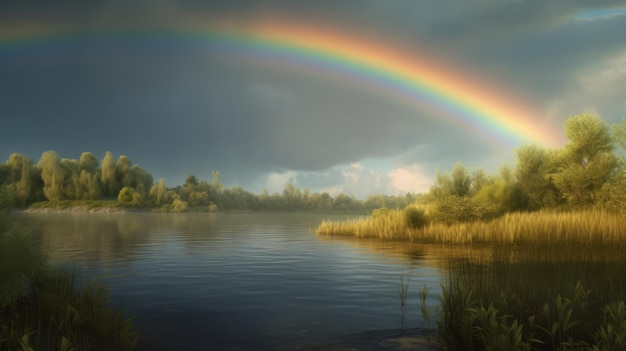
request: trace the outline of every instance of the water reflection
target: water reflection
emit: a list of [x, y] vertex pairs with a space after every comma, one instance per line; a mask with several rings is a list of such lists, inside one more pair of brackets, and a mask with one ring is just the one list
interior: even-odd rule
[[[406, 243], [377, 247], [373, 244], [320, 240], [309, 232], [327, 215], [254, 213], [212, 214], [166, 214], [133, 213], [129, 214], [22, 214], [20, 220], [37, 224], [36, 235], [53, 260], [62, 264], [76, 264], [88, 275], [99, 276], [113, 288], [113, 299], [135, 315], [141, 334], [139, 349], [150, 350], [172, 349], [273, 350], [308, 341], [318, 341], [343, 335], [372, 330], [410, 328], [422, 326], [416, 289], [424, 284], [439, 287], [439, 270], [429, 262], [429, 251], [419, 247], [406, 250]], [[408, 267], [414, 269], [406, 306], [402, 308], [398, 294], [401, 274]]]

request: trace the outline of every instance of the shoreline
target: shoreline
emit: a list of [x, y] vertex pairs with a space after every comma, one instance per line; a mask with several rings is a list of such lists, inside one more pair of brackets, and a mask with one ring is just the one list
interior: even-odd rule
[[[105, 207], [89, 208], [85, 206], [71, 206], [64, 208], [53, 208], [49, 207], [39, 208], [28, 208], [16, 212], [29, 213], [100, 213], [104, 214], [117, 213], [126, 213], [131, 212], [130, 210], [112, 207]], [[141, 212], [139, 211], [131, 211], [134, 212]]]

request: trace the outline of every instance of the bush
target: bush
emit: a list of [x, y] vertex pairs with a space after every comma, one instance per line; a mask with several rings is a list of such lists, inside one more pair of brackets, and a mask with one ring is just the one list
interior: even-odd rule
[[420, 229], [424, 227], [428, 222], [424, 211], [415, 207], [408, 207], [404, 209], [405, 222], [408, 228], [413, 229]]
[[468, 197], [450, 196], [436, 202], [433, 217], [433, 221], [438, 222], [442, 222], [448, 224], [471, 222], [479, 220], [486, 220], [496, 217], [499, 213], [498, 209], [488, 203]]

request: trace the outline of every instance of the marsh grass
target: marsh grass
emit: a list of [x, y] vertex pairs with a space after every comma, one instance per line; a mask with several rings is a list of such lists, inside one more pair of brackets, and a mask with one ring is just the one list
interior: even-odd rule
[[102, 284], [92, 280], [87, 283], [80, 280], [75, 273], [62, 271], [50, 265], [41, 250], [30, 237], [28, 232], [12, 226], [2, 218], [0, 224], [0, 350], [131, 350], [137, 341], [137, 333], [130, 318], [112, 308], [109, 304], [110, 293]]
[[478, 221], [448, 225], [443, 223], [428, 223], [422, 229], [408, 227], [405, 210], [387, 210], [372, 214], [372, 216], [340, 222], [334, 221], [323, 221], [316, 230], [317, 235], [339, 235], [360, 238], [375, 238], [391, 240], [401, 240], [458, 244], [481, 243], [504, 244], [529, 244], [543, 246], [606, 246], [626, 248], [626, 219], [620, 215], [599, 210], [589, 210], [565, 212], [510, 213], [490, 221]]
[[408, 295], [408, 293], [411, 277], [414, 269], [403, 269], [400, 273], [400, 287], [399, 292], [400, 302], [402, 306], [405, 306]]
[[[577, 250], [561, 250], [569, 252], [569, 257], [562, 254], [559, 260], [537, 259], [538, 255], [521, 253], [505, 254], [508, 249], [500, 249], [493, 259], [482, 262], [466, 259], [457, 259], [449, 263], [449, 271], [442, 284], [442, 293], [440, 297], [440, 312], [437, 317], [441, 335], [450, 350], [626, 350], [626, 310], [624, 303], [626, 288], [626, 257], [618, 250], [613, 251], [613, 260], [580, 260]], [[514, 248], [515, 251], [528, 251], [528, 247]]]

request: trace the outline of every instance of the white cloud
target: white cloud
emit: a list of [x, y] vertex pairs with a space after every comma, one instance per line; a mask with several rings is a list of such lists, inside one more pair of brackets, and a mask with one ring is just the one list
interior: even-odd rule
[[298, 172], [289, 170], [282, 172], [273, 172], [268, 175], [266, 185], [266, 189], [271, 193], [277, 192], [281, 192], [284, 188], [284, 187], [287, 182], [291, 182], [295, 185], [297, 184], [297, 180]]
[[429, 188], [433, 181], [432, 177], [427, 176], [422, 168], [418, 163], [411, 165], [397, 168], [387, 173], [388, 179], [389, 177], [391, 189], [395, 194], [399, 194], [409, 192], [426, 192]]
[[364, 200], [368, 195], [379, 194], [402, 195], [408, 192], [426, 192], [432, 183], [432, 177], [428, 175], [423, 166], [417, 163], [398, 167], [388, 171], [366, 167], [361, 162], [345, 165], [341, 165], [333, 168], [326, 172], [312, 172], [288, 170], [283, 172], [275, 172], [268, 175], [265, 187], [271, 192], [280, 192], [288, 180], [301, 189], [307, 188], [314, 192], [326, 192], [334, 196], [342, 192]]

